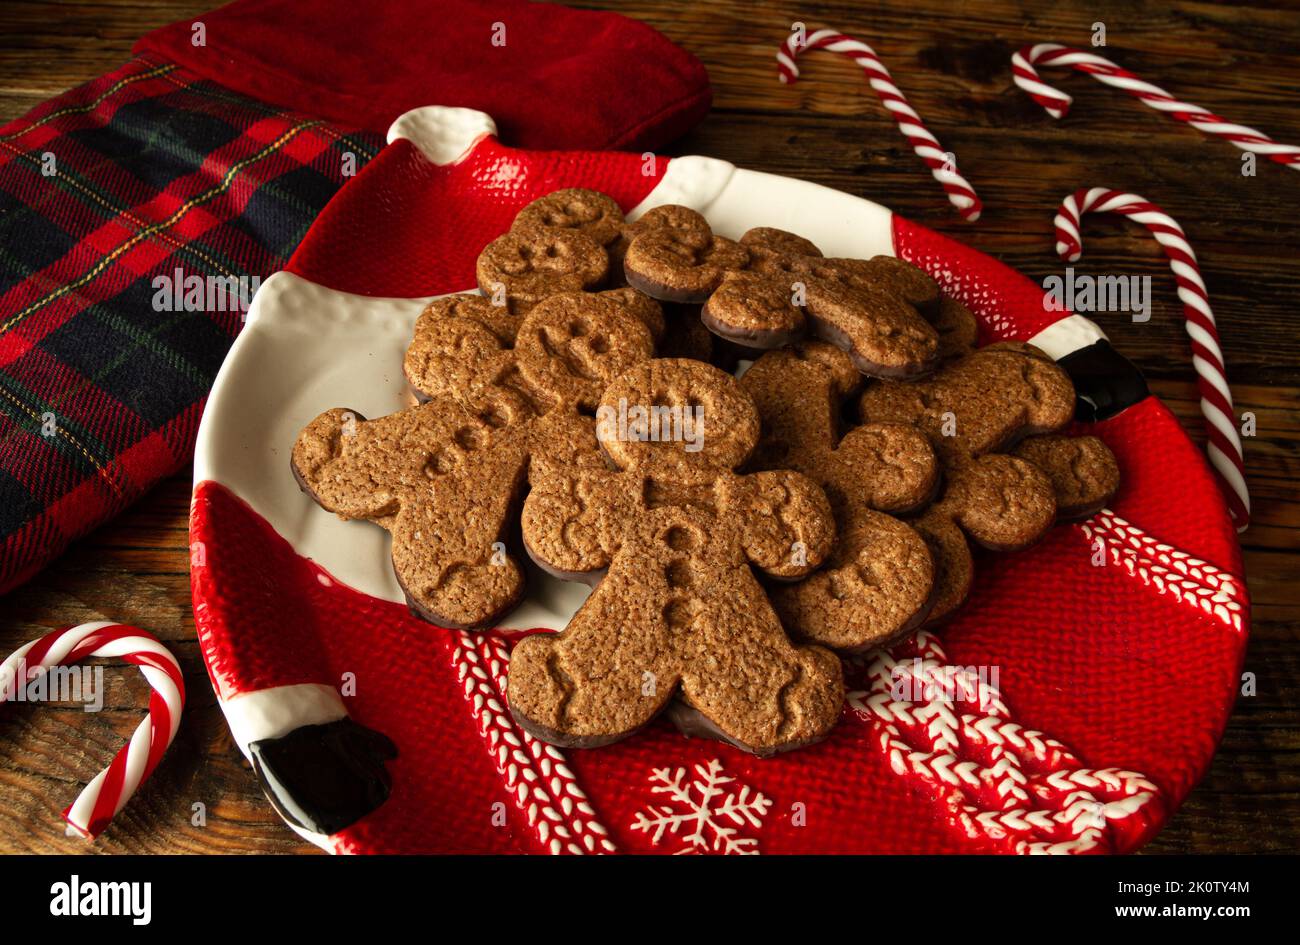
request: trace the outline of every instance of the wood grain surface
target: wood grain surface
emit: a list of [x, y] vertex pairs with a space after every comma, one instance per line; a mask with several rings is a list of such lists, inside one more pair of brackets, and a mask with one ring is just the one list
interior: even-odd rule
[[[871, 199], [985, 251], [1037, 280], [1062, 270], [1053, 253], [1052, 217], [1061, 197], [1081, 186], [1103, 185], [1145, 194], [1182, 223], [1198, 253], [1218, 319], [1239, 412], [1255, 412], [1259, 433], [1245, 443], [1255, 522], [1242, 539], [1254, 618], [1246, 669], [1258, 677], [1257, 695], [1240, 699], [1211, 770], [1146, 853], [1294, 851], [1300, 848], [1300, 579], [1300, 462], [1297, 396], [1300, 391], [1300, 174], [1261, 159], [1255, 177], [1242, 176], [1240, 151], [1166, 118], [1087, 77], [1054, 69], [1044, 76], [1076, 99], [1066, 120], [1054, 121], [1010, 82], [1009, 56], [1025, 42], [1046, 41], [1088, 46], [1094, 22], [1107, 26], [1107, 56], [1176, 94], [1288, 143], [1300, 143], [1300, 16], [1295, 5], [1101, 2], [957, 3], [938, 0], [796, 3], [639, 0], [575, 5], [612, 8], [649, 23], [700, 57], [711, 73], [716, 98], [710, 119], [668, 151], [710, 154], [747, 167], [804, 178]], [[161, 485], [116, 521], [79, 542], [36, 579], [0, 600], [0, 653], [59, 626], [107, 618], [150, 628], [171, 646], [185, 669], [190, 698], [180, 736], [155, 776], [94, 845], [64, 837], [58, 813], [115, 752], [141, 718], [148, 687], [135, 671], [107, 672], [106, 712], [86, 713], [76, 706], [8, 706], [0, 723], [0, 851], [311, 853], [273, 814], [229, 736], [203, 671], [190, 608], [187, 538], [188, 471]], [[120, 3], [7, 0], [0, 7], [0, 122], [122, 63], [138, 35], [209, 6], [184, 0], [132, 0]], [[1172, 278], [1155, 242], [1139, 226], [1089, 216], [1081, 273], [1151, 275], [1155, 291], [1151, 321], [1136, 325], [1115, 314], [1098, 318], [1118, 348], [1142, 368], [1157, 393], [1202, 443], [1194, 379]], [[835, 28], [871, 42], [943, 145], [954, 151], [987, 207], [978, 225], [962, 223], [849, 61], [823, 52], [802, 57], [800, 83], [788, 89], [777, 82], [772, 55], [794, 21]]]

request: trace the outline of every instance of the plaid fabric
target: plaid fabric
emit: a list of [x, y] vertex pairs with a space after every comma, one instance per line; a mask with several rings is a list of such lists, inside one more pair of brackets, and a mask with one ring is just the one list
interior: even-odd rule
[[242, 311], [159, 311], [155, 277], [264, 277], [282, 266], [318, 212], [344, 181], [350, 153], [358, 170], [383, 142], [375, 132], [349, 131], [306, 115], [275, 109], [152, 57], [137, 57], [122, 68], [46, 103], [0, 130], [0, 594], [29, 577], [74, 539], [122, 510], [154, 483], [184, 466], [189, 458], [206, 394], [243, 319]]

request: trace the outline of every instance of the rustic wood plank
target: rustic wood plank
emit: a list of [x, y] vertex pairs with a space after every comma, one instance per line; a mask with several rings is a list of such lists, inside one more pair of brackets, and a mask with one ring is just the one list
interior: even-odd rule
[[[1300, 24], [1295, 3], [1234, 5], [1180, 2], [1140, 9], [1120, 0], [1017, 3], [995, 0], [955, 7], [934, 0], [822, 1], [808, 27], [832, 26], [872, 43], [942, 143], [956, 152], [988, 209], [973, 227], [958, 219], [850, 62], [823, 52], [801, 58], [802, 80], [790, 89], [777, 83], [773, 55], [793, 20], [809, 14], [807, 5], [777, 1], [735, 5], [708, 0], [580, 1], [572, 5], [612, 8], [647, 22], [697, 54], [709, 69], [715, 88], [715, 113], [669, 153], [707, 153], [764, 171], [802, 177], [875, 200], [1001, 259], [1037, 281], [1063, 269], [1052, 253], [1052, 216], [1061, 197], [1082, 185], [1128, 188], [1157, 201], [1183, 224], [1197, 249], [1220, 323], [1239, 412], [1255, 412], [1259, 434], [1245, 444], [1256, 519], [1243, 541], [1254, 627], [1245, 669], [1258, 673], [1258, 696], [1240, 699], [1210, 773], [1148, 849], [1151, 853], [1292, 851], [1300, 845], [1300, 649], [1300, 582], [1294, 580], [1300, 545], [1300, 435], [1296, 422], [1300, 364], [1294, 309], [1299, 287], [1295, 174], [1261, 160], [1255, 177], [1242, 177], [1239, 151], [1177, 124], [1091, 78], [1061, 70], [1045, 70], [1045, 80], [1075, 96], [1071, 115], [1057, 123], [1010, 83], [1009, 56], [1020, 44], [1046, 40], [1086, 46], [1094, 22], [1108, 25], [1106, 55], [1175, 94], [1289, 142], [1300, 141], [1300, 116], [1292, 105], [1300, 64]], [[105, 711], [88, 715], [75, 706], [8, 706], [3, 737], [12, 749], [0, 755], [0, 852], [311, 852], [273, 814], [228, 735], [202, 666], [190, 610], [188, 572], [188, 473], [164, 482], [122, 517], [77, 544], [35, 580], [0, 600], [0, 651], [59, 626], [108, 617], [149, 627], [173, 647], [185, 672], [190, 701], [179, 739], [154, 777], [94, 847], [62, 836], [58, 815], [88, 776], [111, 757], [141, 717], [148, 687], [135, 671], [106, 671]], [[211, 0], [134, 0], [124, 3], [11, 0], [0, 6], [0, 122], [120, 64], [143, 32], [203, 12]], [[1117, 220], [1088, 218], [1080, 272], [1151, 275], [1154, 317], [1142, 326], [1105, 314], [1099, 320], [1197, 442], [1203, 439], [1181, 317], [1167, 265], [1144, 230]], [[195, 802], [207, 806], [207, 826], [190, 823]]]

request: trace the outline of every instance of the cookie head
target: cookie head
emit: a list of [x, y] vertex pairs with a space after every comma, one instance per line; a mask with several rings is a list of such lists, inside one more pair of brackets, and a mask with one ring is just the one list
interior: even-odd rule
[[684, 303], [703, 303], [721, 283], [726, 272], [742, 269], [749, 262], [749, 254], [742, 245], [713, 234], [709, 226], [699, 214], [684, 207], [668, 206], [650, 211], [634, 225], [633, 236], [624, 257], [624, 272], [628, 283], [653, 298], [665, 301]]
[[538, 228], [509, 231], [488, 244], [480, 255], [477, 264], [477, 279], [480, 290], [493, 302], [505, 301], [513, 307], [525, 310], [546, 297], [564, 292], [575, 292], [596, 287], [606, 277], [609, 259], [601, 245], [580, 230]]
[[494, 305], [483, 295], [472, 293], [461, 293], [441, 297], [430, 302], [422, 312], [417, 320], [415, 331], [417, 337], [434, 324], [451, 319], [466, 319], [480, 324], [493, 334], [505, 347], [513, 344], [522, 316], [514, 312], [506, 305]]
[[778, 276], [750, 272], [729, 272], [701, 309], [702, 322], [714, 333], [744, 347], [756, 349], [776, 348], [801, 338], [805, 334], [806, 319], [803, 307], [795, 303], [796, 293], [792, 282]]
[[642, 234], [654, 230], [671, 230], [683, 232], [692, 232], [703, 235], [711, 234], [711, 229], [706, 219], [696, 211], [680, 205], [663, 205], [649, 209], [635, 221], [626, 225], [623, 234], [629, 243]]
[[624, 216], [617, 202], [605, 194], [592, 190], [577, 188], [569, 188], [555, 191], [525, 206], [517, 215], [512, 225], [511, 230], [545, 229], [575, 230], [583, 233], [601, 246], [606, 246], [620, 238], [624, 222]]
[[797, 257], [822, 257], [822, 252], [815, 244], [803, 237], [785, 230], [769, 227], [754, 227], [743, 234], [739, 242], [752, 254], [750, 268], [759, 271], [786, 271], [789, 259]]
[[895, 295], [914, 308], [927, 320], [932, 321], [939, 315], [942, 296], [937, 282], [920, 268], [897, 257], [879, 255], [867, 260], [852, 260], [843, 262], [856, 272], [855, 277], [861, 287], [872, 288]]
[[734, 469], [746, 460], [759, 440], [759, 417], [752, 401], [732, 376], [704, 362], [682, 359], [660, 359], [642, 363], [615, 380], [605, 391], [597, 415], [597, 435], [606, 453], [619, 468], [668, 477]]
[[855, 525], [842, 531], [825, 566], [800, 583], [773, 588], [770, 597], [786, 628], [806, 639], [843, 652], [862, 653], [886, 644], [914, 630], [929, 612], [934, 590], [934, 561], [924, 537], [907, 524], [882, 513], [867, 512], [857, 516]]
[[950, 466], [941, 507], [950, 507], [961, 527], [979, 545], [995, 551], [1023, 550], [1036, 542], [1054, 525], [1057, 511], [1054, 490], [1048, 477], [1034, 465], [1018, 457], [1002, 454], [988, 454], [969, 461], [961, 461]]
[[425, 309], [417, 320], [412, 340], [402, 362], [406, 379], [422, 401], [447, 394], [463, 397], [500, 382], [513, 365], [512, 347], [521, 321], [504, 307], [492, 305], [480, 295], [455, 295], [436, 300]]
[[634, 365], [653, 357], [654, 340], [649, 328], [633, 311], [613, 298], [583, 293], [550, 296], [533, 308], [520, 326], [514, 351], [519, 370], [530, 388], [554, 404], [571, 404], [586, 410], [595, 410], [605, 386]]

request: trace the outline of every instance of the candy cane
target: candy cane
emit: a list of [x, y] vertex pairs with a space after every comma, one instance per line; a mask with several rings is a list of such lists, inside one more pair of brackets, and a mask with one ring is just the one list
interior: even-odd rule
[[1277, 143], [1259, 130], [1232, 123], [1202, 107], [1179, 101], [1163, 89], [1149, 83], [1105, 58], [1082, 50], [1052, 43], [1025, 46], [1012, 57], [1014, 83], [1047, 110], [1052, 117], [1061, 118], [1066, 114], [1072, 101], [1071, 97], [1043, 83], [1035, 66], [1071, 67], [1092, 75], [1103, 83], [1123, 90], [1154, 109], [1166, 113], [1206, 134], [1224, 138], [1243, 150], [1261, 154], [1278, 163], [1300, 171], [1300, 147]]
[[792, 32], [776, 55], [781, 83], [793, 84], [800, 74], [794, 58], [807, 49], [822, 49], [847, 55], [864, 70], [869, 84], [895, 119], [901, 131], [947, 193], [950, 201], [963, 217], [970, 222], [978, 221], [983, 205], [968, 181], [955, 170], [955, 156], [943, 150], [939, 142], [924, 125], [919, 115], [909, 104], [872, 48], [866, 44], [833, 30], [816, 30], [801, 41], [801, 34]]
[[1216, 324], [1196, 257], [1180, 225], [1156, 205], [1134, 194], [1100, 188], [1080, 189], [1064, 200], [1055, 218], [1057, 253], [1068, 262], [1077, 261], [1082, 251], [1079, 221], [1084, 212], [1119, 213], [1145, 225], [1164, 249], [1173, 270], [1184, 309], [1186, 330], [1190, 337], [1201, 400], [1200, 405], [1209, 439], [1207, 450], [1211, 464], [1221, 480], [1238, 532], [1249, 524], [1250, 502], [1244, 475], [1243, 450], [1237, 431], [1232, 396], [1228, 386]]
[[53, 667], [72, 664], [89, 657], [114, 657], [139, 666], [152, 688], [148, 714], [107, 768], [98, 774], [64, 813], [68, 834], [94, 839], [124, 806], [136, 790], [153, 772], [177, 732], [184, 703], [184, 685], [181, 671], [173, 655], [151, 635], [137, 628], [106, 622], [93, 622], [51, 633], [18, 649], [0, 667], [0, 703], [14, 698], [18, 688]]

